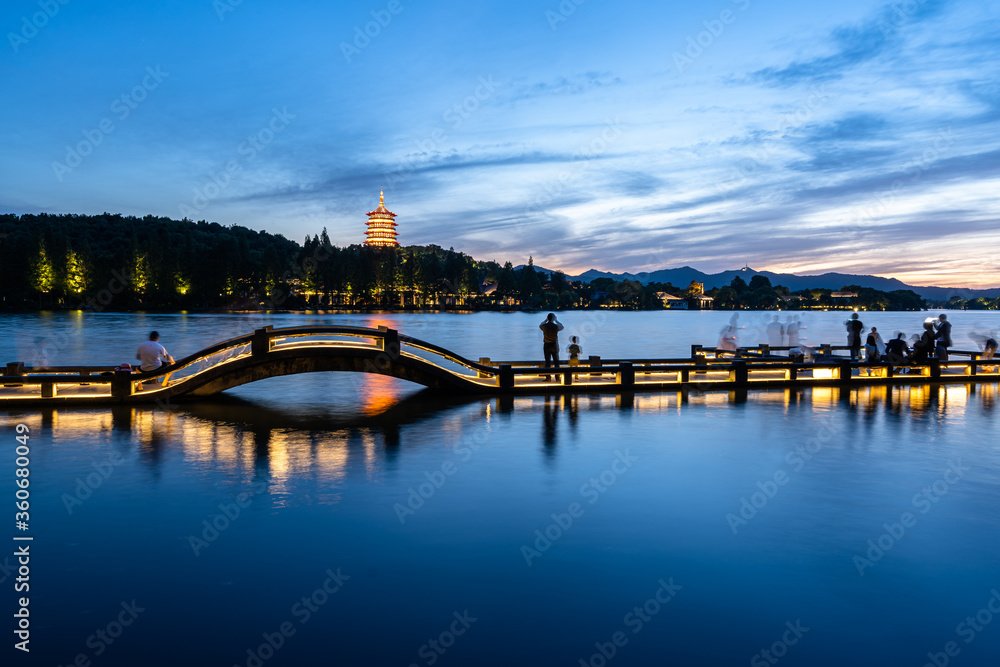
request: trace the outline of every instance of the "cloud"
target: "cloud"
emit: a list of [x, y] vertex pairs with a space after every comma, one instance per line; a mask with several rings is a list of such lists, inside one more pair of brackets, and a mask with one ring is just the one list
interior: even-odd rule
[[614, 192], [627, 196], [645, 197], [655, 194], [663, 188], [667, 181], [650, 173], [639, 171], [622, 171], [612, 171], [607, 174], [610, 189]]
[[307, 199], [335, 192], [362, 190], [369, 193], [374, 184], [383, 184], [388, 191], [400, 187], [410, 190], [420, 190], [424, 196], [432, 195], [447, 185], [437, 183], [433, 176], [468, 170], [492, 170], [500, 168], [518, 168], [532, 165], [584, 163], [588, 161], [608, 159], [610, 155], [597, 155], [584, 158], [576, 153], [549, 153], [538, 151], [526, 153], [487, 153], [474, 157], [452, 151], [445, 153], [407, 155], [399, 161], [379, 165], [343, 166], [331, 174], [305, 185], [263, 190], [232, 198], [231, 201], [244, 201], [265, 199]]
[[556, 77], [548, 81], [542, 81], [531, 83], [515, 82], [513, 91], [508, 96], [509, 101], [520, 101], [537, 98], [580, 95], [599, 89], [622, 85], [624, 80], [608, 72], [601, 72], [589, 71], [584, 73]]
[[826, 38], [834, 52], [827, 55], [793, 61], [784, 66], [763, 68], [750, 73], [745, 80], [773, 86], [786, 87], [807, 83], [815, 83], [841, 78], [847, 71], [899, 47], [903, 40], [902, 31], [909, 26], [939, 16], [948, 4], [947, 0], [914, 0], [908, 4], [898, 2], [882, 6], [872, 18], [860, 25], [844, 24], [833, 28]]
[[918, 183], [924, 188], [931, 184], [960, 180], [977, 180], [990, 178], [1000, 175], [1000, 148], [988, 151], [939, 159], [934, 162], [911, 161], [907, 166], [878, 174], [847, 179], [834, 185], [800, 189], [793, 194], [796, 201], [838, 200], [847, 198], [858, 200], [857, 204], [871, 204], [875, 196], [881, 193], [892, 192], [895, 183], [904, 188], [909, 185]]
[[842, 173], [848, 169], [857, 170], [870, 166], [875, 167], [880, 167], [888, 161], [898, 158], [897, 148], [855, 148], [833, 147], [822, 150], [816, 145], [817, 152], [810, 160], [793, 161], [786, 164], [786, 168], [801, 172], [835, 172]]
[[886, 129], [890, 127], [887, 117], [883, 114], [867, 113], [857, 113], [849, 115], [830, 123], [813, 125], [806, 128], [805, 143], [813, 143], [835, 141], [857, 141], [877, 139], [882, 138]]

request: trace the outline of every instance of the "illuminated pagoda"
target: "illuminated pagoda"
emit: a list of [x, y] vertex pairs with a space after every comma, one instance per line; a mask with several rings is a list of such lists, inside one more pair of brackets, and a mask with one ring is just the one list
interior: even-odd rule
[[384, 193], [381, 189], [379, 206], [374, 210], [368, 213], [369, 218], [367, 223], [366, 238], [363, 245], [379, 247], [399, 247], [396, 229], [397, 225], [394, 221], [396, 215], [388, 210], [384, 204]]

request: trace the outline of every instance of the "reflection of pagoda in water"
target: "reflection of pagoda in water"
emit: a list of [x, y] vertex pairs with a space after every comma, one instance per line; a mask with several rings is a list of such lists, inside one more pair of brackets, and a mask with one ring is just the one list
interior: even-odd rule
[[380, 199], [379, 206], [374, 210], [368, 213], [369, 218], [367, 223], [366, 238], [363, 245], [381, 247], [399, 247], [396, 229], [397, 223], [393, 222], [396, 215], [388, 210], [384, 204], [384, 193], [380, 189]]

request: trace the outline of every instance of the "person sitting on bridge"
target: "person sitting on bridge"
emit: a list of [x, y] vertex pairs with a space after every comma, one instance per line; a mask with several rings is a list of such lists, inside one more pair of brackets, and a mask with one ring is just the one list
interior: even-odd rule
[[[993, 338], [986, 339], [985, 348], [982, 357], [983, 359], [992, 360], [998, 348], [998, 344], [997, 340]], [[996, 365], [991, 367], [983, 367], [988, 372], [993, 372], [997, 370]]]
[[917, 342], [913, 343], [913, 353], [910, 360], [915, 363], [926, 363], [930, 355], [934, 350], [935, 342], [935, 334], [933, 321], [929, 319], [924, 324], [924, 331]]
[[[158, 341], [159, 337], [158, 331], [152, 331], [149, 336], [149, 339], [138, 347], [136, 358], [140, 360], [140, 370], [143, 372], [152, 371], [160, 368], [165, 360], [169, 364], [175, 363], [173, 358]], [[162, 376], [155, 379], [145, 381], [151, 384], [158, 384], [163, 380]]]
[[907, 362], [907, 357], [910, 352], [909, 348], [905, 340], [905, 334], [897, 331], [895, 338], [889, 341], [886, 345], [886, 359], [889, 363], [899, 365]]
[[870, 364], [880, 361], [880, 358], [877, 347], [876, 328], [873, 327], [866, 339], [865, 347], [866, 361]]
[[[558, 332], [564, 329], [564, 326], [558, 322], [554, 313], [548, 313], [546, 320], [538, 326], [543, 332], [543, 351], [546, 367], [559, 367], [559, 357]], [[546, 376], [545, 380], [551, 380], [551, 376]]]
[[[983, 336], [974, 333], [969, 335], [983, 346], [983, 350], [979, 357], [982, 360], [992, 360], [998, 348], [997, 341], [993, 335]], [[983, 366], [979, 369], [985, 372], [996, 372], [997, 366]]]

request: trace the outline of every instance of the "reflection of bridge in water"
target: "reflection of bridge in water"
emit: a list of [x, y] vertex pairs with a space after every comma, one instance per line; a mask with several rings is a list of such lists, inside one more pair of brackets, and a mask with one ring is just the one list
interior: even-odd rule
[[[577, 429], [593, 429], [600, 413], [615, 412], [624, 415], [702, 414], [709, 417], [728, 414], [728, 408], [747, 399], [738, 392], [701, 392], [677, 390], [647, 393], [476, 396], [428, 391], [414, 393], [379, 415], [359, 416], [341, 421], [294, 412], [281, 405], [224, 396], [163, 409], [153, 405], [109, 405], [104, 409], [77, 410], [56, 405], [34, 409], [17, 417], [35, 432], [45, 432], [52, 442], [85, 443], [96, 433], [123, 455], [134, 448], [142, 464], [156, 471], [181, 455], [184, 461], [195, 462], [202, 471], [223, 468], [269, 482], [272, 491], [291, 488], [312, 474], [323, 475], [332, 485], [321, 492], [332, 503], [339, 494], [338, 484], [346, 475], [367, 476], [380, 461], [394, 461], [404, 450], [429, 449], [453, 455], [458, 448], [481, 444], [515, 423], [520, 437], [535, 430], [543, 447], [538, 452], [548, 461], [563, 444], [577, 442]], [[898, 424], [943, 424], [964, 419], [975, 412], [988, 420], [1000, 410], [1000, 385], [969, 382], [962, 384], [918, 384], [903, 386], [838, 386], [752, 391], [751, 406], [766, 408], [767, 414], [806, 415], [812, 428], [801, 432], [801, 442], [814, 435], [827, 418], [834, 418], [843, 432], [857, 434], [826, 443], [826, 448], [852, 448], [869, 437], [872, 428], [894, 428]], [[418, 423], [435, 422], [433, 439]], [[722, 431], [720, 437], [740, 438], [740, 433]]]
[[730, 352], [693, 345], [691, 359], [603, 359], [593, 356], [583, 365], [551, 368], [538, 361], [494, 361], [484, 357], [474, 362], [436, 345], [400, 334], [391, 328], [316, 326], [278, 329], [267, 327], [250, 334], [219, 343], [163, 368], [143, 373], [94, 366], [35, 369], [16, 362], [7, 364], [0, 382], [1, 405], [124, 403], [156, 403], [209, 396], [251, 382], [279, 376], [328, 371], [371, 373], [399, 378], [437, 390], [476, 395], [591, 392], [622, 393], [649, 391], [741, 391], [751, 389], [973, 382], [996, 382], [999, 378], [995, 361], [979, 359], [979, 352], [951, 352], [957, 359], [908, 365], [904, 375], [897, 364], [853, 362], [834, 353], [847, 348], [824, 346], [818, 361], [803, 363], [772, 355], [766, 346]]

